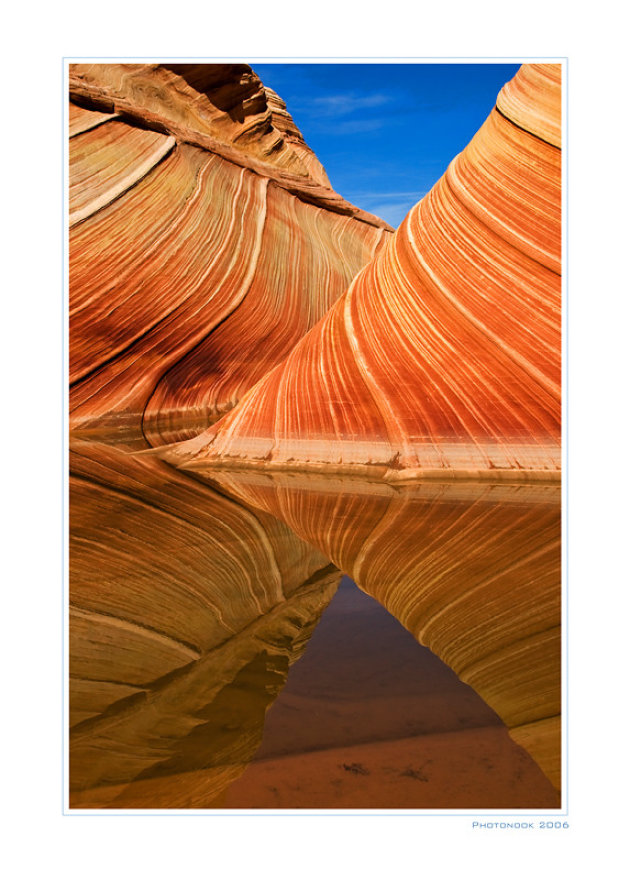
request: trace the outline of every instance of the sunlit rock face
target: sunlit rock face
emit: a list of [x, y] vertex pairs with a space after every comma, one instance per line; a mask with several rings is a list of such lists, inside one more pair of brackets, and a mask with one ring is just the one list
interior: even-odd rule
[[284, 683], [290, 664], [300, 655], [320, 615], [336, 589], [340, 575], [321, 553], [297, 537], [283, 524], [263, 512], [253, 512], [186, 475], [179, 474], [153, 457], [135, 456], [99, 441], [72, 444], [70, 488], [70, 615], [69, 640], [70, 806], [75, 807], [208, 807], [245, 768], [261, 741], [265, 710]]
[[233, 407], [246, 390], [277, 364], [343, 293], [354, 276], [383, 246], [390, 233], [387, 224], [347, 203], [331, 189], [321, 165], [305, 143], [279, 96], [266, 89], [247, 65], [102, 65], [70, 65], [69, 183], [70, 261], [70, 423], [72, 428], [139, 426], [155, 446], [181, 437], [182, 423], [194, 423], [198, 430]]
[[493, 476], [502, 471], [558, 476], [560, 468], [561, 300], [561, 168], [560, 134], [561, 94], [559, 65], [525, 65], [501, 92], [485, 124], [430, 192], [414, 207], [382, 251], [360, 273], [319, 324], [224, 419], [171, 454], [175, 462], [190, 458], [227, 464], [240, 461], [270, 468], [334, 467], [343, 470], [371, 466], [392, 477], [402, 470], [423, 475], [434, 472]]
[[211, 471], [206, 475], [233, 496], [281, 518], [297, 535], [312, 544], [390, 612], [422, 643], [440, 657], [496, 711], [510, 730], [512, 738], [529, 752], [556, 787], [560, 789], [560, 583], [561, 545], [560, 486], [552, 484], [520, 484], [456, 481], [449, 483], [430, 482], [396, 486], [367, 480], [245, 471]]

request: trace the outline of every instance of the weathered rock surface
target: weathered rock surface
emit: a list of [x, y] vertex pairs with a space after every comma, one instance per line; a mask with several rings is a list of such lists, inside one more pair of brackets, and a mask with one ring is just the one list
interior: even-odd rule
[[428, 647], [476, 691], [506, 724], [513, 739], [528, 751], [558, 790], [560, 786], [560, 690], [561, 686], [560, 589], [561, 541], [560, 486], [551, 484], [520, 484], [456, 481], [448, 483], [430, 482], [396, 486], [364, 480], [306, 475], [210, 469], [205, 476], [242, 501], [279, 517], [299, 536], [317, 548], [403, 624], [420, 643]]
[[525, 65], [503, 89], [485, 124], [426, 197], [414, 207], [385, 248], [355, 278], [346, 293], [288, 357], [247, 394], [236, 409], [202, 435], [172, 451], [172, 460], [250, 464], [285, 468], [377, 466], [395, 471], [496, 475], [500, 470], [560, 475], [561, 366], [561, 152], [559, 148], [561, 98], [559, 65]]
[[326, 558], [270, 515], [251, 511], [152, 457], [135, 457], [102, 442], [77, 442], [71, 449], [70, 630], [70, 802], [72, 807], [174, 807], [208, 806], [245, 768], [261, 741], [265, 710], [283, 684], [291, 662], [298, 658], [341, 577]]
[[263, 85], [247, 65], [103, 65], [72, 65], [70, 71], [70, 428], [99, 428], [142, 423], [146, 437], [157, 445], [176, 438], [183, 422], [194, 422], [198, 430], [234, 406], [243, 393], [289, 353], [294, 344], [319, 320], [388, 237], [388, 225], [345, 202], [330, 187], [320, 163], [306, 145], [281, 100]]

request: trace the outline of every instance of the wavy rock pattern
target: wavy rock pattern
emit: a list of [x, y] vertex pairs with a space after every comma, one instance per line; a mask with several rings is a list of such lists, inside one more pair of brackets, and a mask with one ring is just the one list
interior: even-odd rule
[[133, 699], [123, 699], [123, 693], [109, 710], [74, 728], [70, 738], [71, 789], [70, 801], [72, 808], [212, 808], [228, 786], [244, 772], [261, 743], [265, 712], [285, 682], [289, 666], [300, 657], [313, 630], [337, 586], [340, 574], [327, 572], [297, 589], [291, 598], [267, 612], [231, 640], [146, 687]]
[[[289, 665], [299, 656], [341, 577], [324, 557], [294, 535], [285, 525], [264, 513], [252, 511], [148, 456], [135, 457], [103, 443], [77, 442], [71, 450], [70, 635], [70, 783], [72, 806], [197, 806], [210, 804], [244, 769], [261, 741], [265, 710], [285, 680]], [[181, 773], [187, 773], [188, 785], [181, 786]]]
[[385, 244], [387, 225], [348, 204], [331, 190], [319, 161], [307, 147], [282, 102], [244, 65], [73, 65], [70, 76], [70, 428], [99, 428], [142, 423], [146, 438], [157, 445], [174, 438], [185, 420], [202, 427], [234, 406], [243, 393], [279, 362], [340, 296], [354, 275]]
[[411, 484], [399, 487], [347, 478], [211, 470], [206, 475], [234, 497], [280, 518], [299, 536], [315, 546], [341, 570], [349, 574], [364, 591], [379, 601], [424, 645], [430, 648], [485, 700], [506, 724], [513, 739], [529, 752], [555, 786], [560, 789], [560, 574], [561, 554], [560, 486], [549, 484], [517, 485], [464, 482]]
[[[76, 443], [71, 461], [71, 785], [73, 806], [210, 806], [247, 763], [260, 739], [264, 714], [340, 578], [328, 561], [348, 573], [481, 694], [559, 788], [559, 490], [555, 485], [403, 484], [421, 475], [555, 476], [560, 470], [560, 166], [559, 67], [527, 64], [505, 88], [480, 132], [391, 238], [384, 224], [352, 207], [336, 195], [280, 100], [243, 65], [77, 65], [70, 73], [71, 428], [140, 426], [149, 445], [168, 443], [236, 408], [199, 438], [168, 449], [163, 457], [199, 471], [178, 473], [153, 456], [134, 458], [101, 443]], [[208, 465], [237, 463], [272, 469], [359, 469], [402, 482], [397, 485], [212, 470], [224, 490], [264, 512], [257, 515], [199, 483]]]
[[245, 396], [239, 407], [199, 437], [171, 452], [174, 462], [194, 457], [203, 462], [246, 462], [286, 468], [375, 466], [429, 473], [496, 474], [498, 470], [559, 474], [560, 462], [561, 155], [559, 145], [560, 115], [560, 67], [556, 65], [525, 65], [502, 91], [486, 123], [426, 197], [414, 207], [385, 248], [357, 275], [346, 293], [279, 366]]

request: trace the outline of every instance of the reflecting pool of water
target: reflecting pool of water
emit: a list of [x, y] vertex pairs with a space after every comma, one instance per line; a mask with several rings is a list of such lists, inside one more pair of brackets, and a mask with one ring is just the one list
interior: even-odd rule
[[105, 809], [530, 808], [559, 807], [560, 555], [559, 487], [551, 484], [430, 483], [396, 487], [364, 480], [219, 471], [177, 471], [134, 442], [76, 438], [70, 446], [70, 807]]

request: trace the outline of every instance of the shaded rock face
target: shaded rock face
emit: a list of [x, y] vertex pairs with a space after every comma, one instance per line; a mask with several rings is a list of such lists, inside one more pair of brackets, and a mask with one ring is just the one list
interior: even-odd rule
[[290, 664], [301, 655], [312, 630], [336, 589], [341, 576], [324, 557], [269, 514], [251, 511], [152, 457], [136, 457], [107, 443], [93, 441], [72, 443], [70, 487], [70, 704], [70, 806], [75, 807], [208, 807], [242, 773], [261, 742], [265, 711], [285, 681]]
[[395, 487], [381, 482], [327, 476], [208, 470], [205, 475], [234, 497], [281, 519], [302, 539], [312, 544], [403, 624], [420, 643], [428, 647], [481, 696], [506, 724], [513, 739], [527, 750], [559, 791], [560, 783], [561, 594], [560, 590], [561, 540], [560, 487], [552, 484], [517, 485], [459, 481], [418, 483]]
[[500, 471], [560, 474], [561, 292], [561, 237], [560, 66], [526, 64], [500, 94], [495, 108], [467, 148], [453, 160], [444, 176], [410, 213], [382, 251], [365, 267], [318, 325], [243, 400], [239, 407], [201, 436], [174, 451], [173, 460], [236, 461], [286, 468], [373, 466], [395, 470], [495, 475]]
[[[195, 143], [278, 179], [287, 185], [291, 182], [312, 187], [317, 194], [317, 185], [330, 189], [329, 181], [320, 163], [305, 143], [280, 97], [266, 88], [247, 64], [72, 64], [70, 68], [71, 126], [76, 125], [77, 107], [114, 114], [131, 125], [173, 135], [181, 142]], [[341, 202], [341, 197], [329, 192], [331, 198]]]
[[197, 431], [233, 407], [245, 391], [281, 360], [340, 296], [358, 270], [383, 246], [389, 228], [381, 221], [353, 207], [331, 190], [321, 165], [305, 143], [280, 98], [265, 87], [247, 65], [72, 65], [70, 71], [70, 428], [109, 428], [142, 424], [146, 437], [156, 445], [181, 437], [183, 423], [194, 423]]

